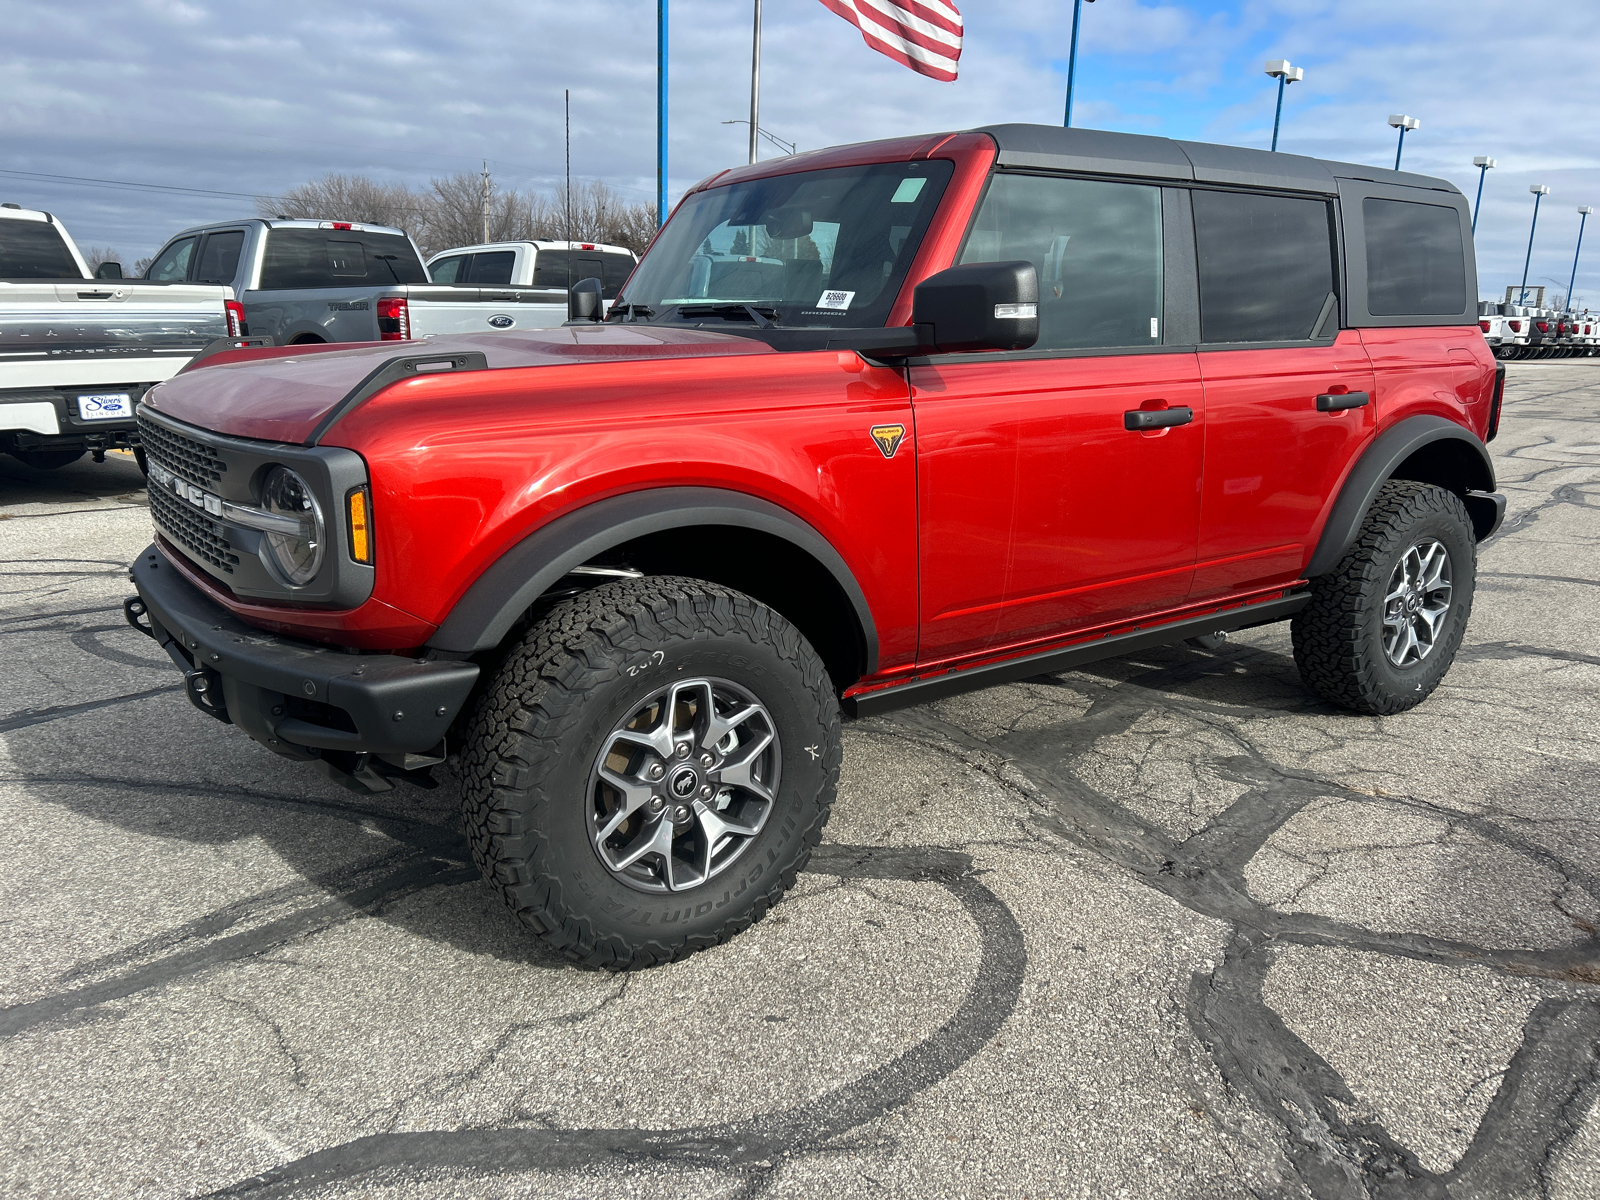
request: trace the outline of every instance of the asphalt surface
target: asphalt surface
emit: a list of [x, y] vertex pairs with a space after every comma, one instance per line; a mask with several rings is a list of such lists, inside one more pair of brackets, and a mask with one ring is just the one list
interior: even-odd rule
[[1239, 635], [1217, 652], [1170, 648], [852, 724], [828, 841], [790, 897], [744, 936], [682, 963], [624, 977], [577, 970], [542, 953], [473, 874], [458, 827], [453, 782], [362, 799], [280, 759], [189, 707], [160, 651], [123, 624], [124, 565], [150, 538], [139, 474], [128, 458], [38, 474], [0, 457], [0, 1195], [11, 1197], [880, 1197], [1355, 1197], [1600, 1198], [1600, 819], [1600, 363], [1512, 365], [1498, 462], [1511, 516], [1480, 557], [1480, 587], [1465, 647], [1443, 687], [1422, 708], [1393, 719], [1358, 717], [1313, 701], [1297, 682], [1284, 625]]

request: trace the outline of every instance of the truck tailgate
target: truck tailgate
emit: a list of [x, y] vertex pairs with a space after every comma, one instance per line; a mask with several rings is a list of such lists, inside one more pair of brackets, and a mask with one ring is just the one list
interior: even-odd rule
[[407, 291], [412, 337], [459, 333], [491, 332], [496, 330], [554, 328], [567, 320], [567, 294], [563, 289], [520, 287], [488, 287], [436, 285], [427, 287], [411, 286]]

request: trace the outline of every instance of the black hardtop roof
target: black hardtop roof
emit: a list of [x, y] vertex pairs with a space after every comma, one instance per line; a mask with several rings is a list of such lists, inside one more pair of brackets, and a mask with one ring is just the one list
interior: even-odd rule
[[1262, 150], [1107, 131], [1026, 124], [999, 124], [970, 130], [993, 137], [998, 147], [997, 165], [1294, 190], [1336, 193], [1338, 179], [1352, 179], [1460, 194], [1450, 181], [1411, 173]]

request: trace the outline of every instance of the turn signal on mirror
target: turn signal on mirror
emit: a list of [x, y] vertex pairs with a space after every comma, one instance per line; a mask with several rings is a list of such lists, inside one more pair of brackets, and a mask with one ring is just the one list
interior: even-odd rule
[[347, 505], [351, 558], [356, 562], [371, 564], [373, 547], [370, 519], [370, 498], [367, 488], [359, 487], [347, 493]]

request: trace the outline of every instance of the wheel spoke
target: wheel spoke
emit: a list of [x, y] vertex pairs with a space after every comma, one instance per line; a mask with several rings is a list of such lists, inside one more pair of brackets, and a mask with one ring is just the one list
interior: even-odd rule
[[625, 742], [640, 746], [652, 752], [665, 761], [669, 761], [673, 755], [674, 747], [670, 717], [658, 722], [654, 729], [646, 731], [624, 729], [616, 731], [612, 736], [612, 743]]
[[714, 748], [726, 739], [727, 735], [756, 715], [764, 715], [765, 711], [759, 704], [750, 704], [726, 716], [718, 715], [713, 708], [701, 745], [708, 749]]
[[697, 735], [697, 730], [705, 728], [709, 722], [715, 719], [713, 688], [708, 680], [693, 680], [675, 684], [670, 691], [667, 722], [672, 739], [676, 741], [678, 733], [676, 724], [678, 707], [683, 698], [692, 695], [697, 702], [694, 725], [684, 732], [688, 734], [690, 742], [703, 742], [703, 738]]
[[772, 743], [774, 734], [767, 732], [741, 747], [741, 757], [724, 763], [718, 773], [718, 781], [724, 785], [742, 788], [753, 793], [761, 799], [770, 802], [774, 797], [767, 785], [753, 776], [754, 769], [768, 746]]
[[[622, 855], [611, 860], [613, 868], [620, 871], [638, 862], [646, 856], [655, 853], [670, 861], [674, 830], [672, 821], [663, 818], [641, 833], [635, 841]], [[663, 877], [667, 877], [670, 867], [664, 863]]]
[[702, 858], [701, 877], [709, 877], [713, 853], [723, 836], [732, 835], [748, 838], [759, 832], [759, 826], [727, 820], [703, 803], [696, 801], [695, 809], [705, 842]]

